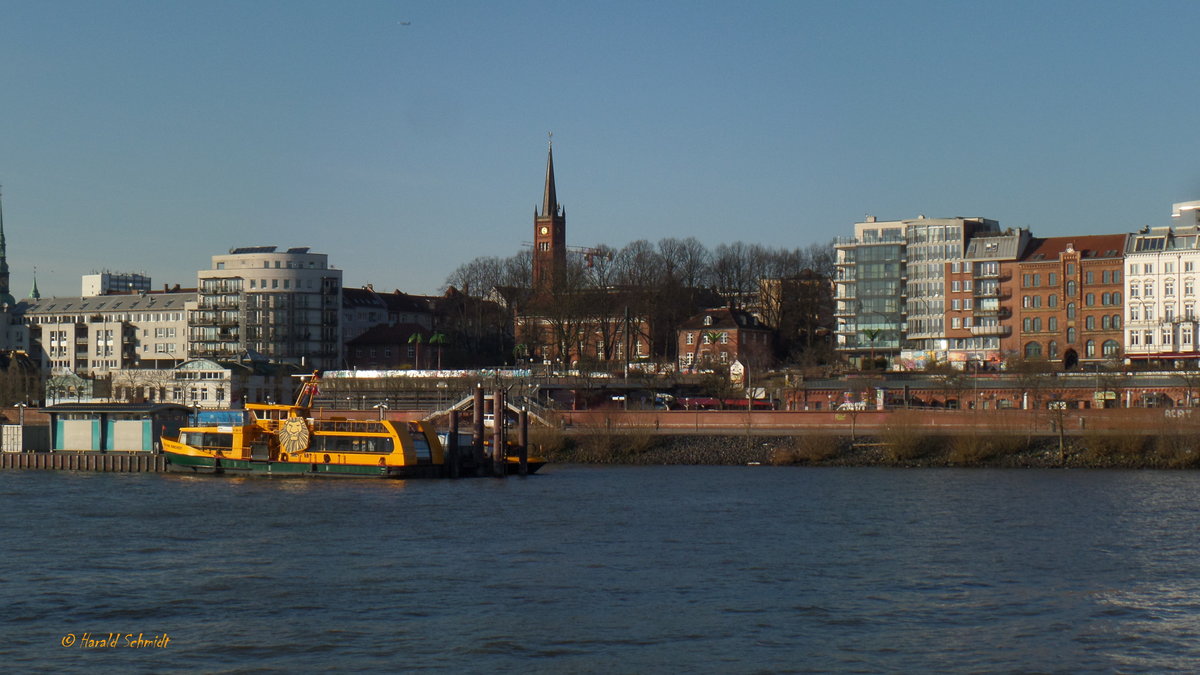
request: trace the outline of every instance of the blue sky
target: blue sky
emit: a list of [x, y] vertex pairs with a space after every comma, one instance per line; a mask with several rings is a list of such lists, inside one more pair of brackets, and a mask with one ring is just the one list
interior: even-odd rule
[[622, 246], [632, 240], [695, 236], [709, 246], [737, 240], [791, 248], [845, 234], [862, 217], [984, 216], [1046, 236], [1119, 232], [1168, 221], [1172, 202], [1200, 199], [1198, 50], [1191, 27], [1200, 23], [1200, 3], [990, 2], [306, 2], [302, 1], [84, 2], [0, 0], [0, 181], [14, 294], [27, 293], [35, 265], [42, 294], [78, 295], [80, 275], [103, 269], [148, 272], [157, 284], [195, 285], [195, 271], [232, 246], [310, 246], [345, 271], [346, 284], [436, 293], [457, 266], [480, 255], [512, 255], [531, 237], [532, 214], [541, 197], [547, 131], [553, 131], [559, 200], [567, 207], [569, 244]]

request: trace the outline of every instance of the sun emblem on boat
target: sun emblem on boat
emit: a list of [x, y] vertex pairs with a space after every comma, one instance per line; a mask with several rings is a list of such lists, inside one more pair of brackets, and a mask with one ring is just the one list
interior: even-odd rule
[[277, 433], [278, 438], [283, 450], [288, 453], [302, 452], [308, 448], [310, 435], [309, 429], [304, 419], [299, 417], [291, 417], [284, 421]]

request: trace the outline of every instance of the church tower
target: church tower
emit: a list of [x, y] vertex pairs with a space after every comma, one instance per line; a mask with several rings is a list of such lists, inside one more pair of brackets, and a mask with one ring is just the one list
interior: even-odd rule
[[557, 203], [551, 140], [549, 146], [543, 200], [540, 213], [535, 209], [534, 222], [534, 244], [532, 264], [534, 290], [540, 292], [549, 291], [561, 282], [566, 265], [565, 220], [565, 210]]
[[16, 304], [15, 300], [11, 294], [9, 288], [10, 273], [6, 255], [6, 247], [3, 223], [3, 218], [2, 197], [0, 197], [0, 304], [5, 304], [12, 306]]

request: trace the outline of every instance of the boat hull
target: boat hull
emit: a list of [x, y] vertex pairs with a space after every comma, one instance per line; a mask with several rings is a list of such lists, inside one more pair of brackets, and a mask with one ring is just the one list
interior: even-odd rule
[[246, 460], [180, 454], [167, 451], [166, 455], [169, 471], [185, 473], [223, 475], [249, 475], [273, 477], [349, 477], [402, 479], [407, 478], [435, 478], [444, 476], [443, 466], [435, 465], [398, 466], [381, 466]]

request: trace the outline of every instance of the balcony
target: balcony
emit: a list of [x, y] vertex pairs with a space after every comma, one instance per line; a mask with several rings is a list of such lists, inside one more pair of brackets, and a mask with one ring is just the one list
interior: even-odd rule
[[973, 316], [978, 317], [994, 317], [998, 319], [1006, 319], [1011, 317], [1011, 310], [1007, 307], [983, 308], [977, 307], [973, 310]]
[[973, 336], [1006, 337], [1011, 334], [1011, 327], [1004, 325], [987, 325], [983, 326], [971, 326], [970, 331]]

